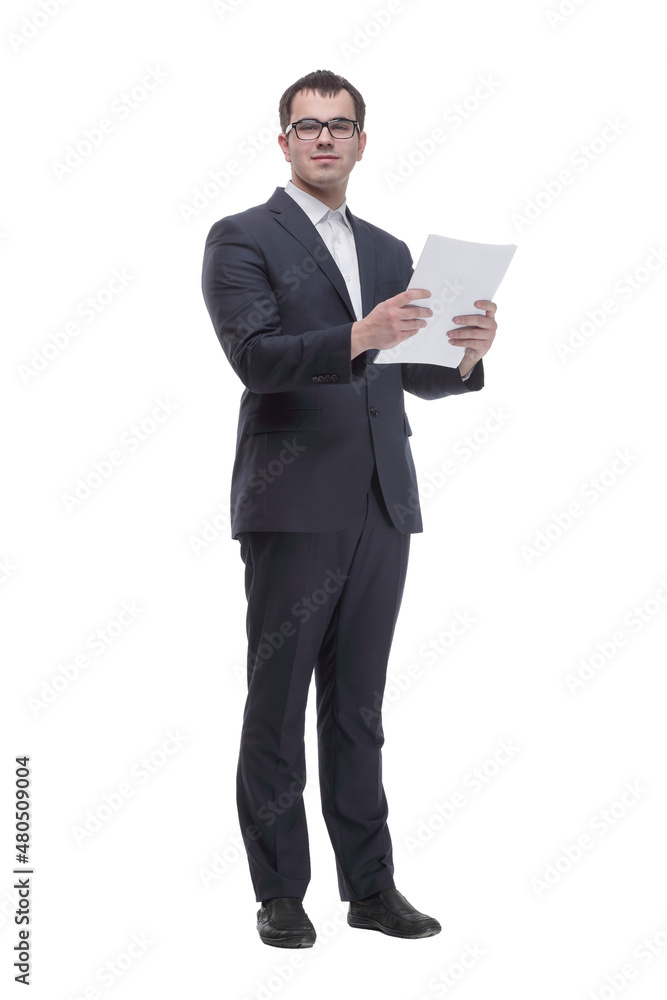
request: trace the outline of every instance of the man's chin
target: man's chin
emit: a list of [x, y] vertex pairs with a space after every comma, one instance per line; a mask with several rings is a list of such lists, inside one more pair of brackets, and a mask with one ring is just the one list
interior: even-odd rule
[[341, 169], [338, 161], [329, 161], [331, 162], [322, 161], [308, 178], [304, 178], [307, 182], [316, 184], [319, 182], [344, 181], [349, 174]]

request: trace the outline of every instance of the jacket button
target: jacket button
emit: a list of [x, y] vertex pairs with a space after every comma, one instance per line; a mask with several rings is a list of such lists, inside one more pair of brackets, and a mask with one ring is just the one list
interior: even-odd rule
[[316, 383], [318, 382], [318, 376], [314, 375], [316, 376], [312, 376], [312, 381]]
[[379, 412], [375, 407], [371, 407], [370, 410], [370, 412], [373, 417], [377, 416]]
[[331, 382], [331, 376], [328, 372], [324, 377], [324, 381], [327, 382]]
[[337, 382], [338, 380], [338, 376], [336, 373], [332, 373], [331, 377], [331, 381], [333, 382]]

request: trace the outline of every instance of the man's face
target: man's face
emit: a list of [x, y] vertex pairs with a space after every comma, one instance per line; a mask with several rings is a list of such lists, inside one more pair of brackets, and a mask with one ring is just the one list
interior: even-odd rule
[[[279, 143], [285, 154], [285, 159], [292, 165], [292, 180], [295, 185], [321, 199], [324, 194], [340, 194], [340, 202], [344, 199], [347, 180], [356, 162], [361, 160], [366, 141], [366, 134], [355, 129], [354, 135], [348, 139], [332, 138], [327, 128], [323, 128], [317, 140], [299, 140], [292, 129], [288, 136], [279, 135]], [[322, 122], [337, 118], [356, 119], [354, 102], [347, 90], [342, 90], [334, 97], [325, 97], [314, 91], [301, 91], [295, 95], [291, 107], [290, 122], [308, 118]]]

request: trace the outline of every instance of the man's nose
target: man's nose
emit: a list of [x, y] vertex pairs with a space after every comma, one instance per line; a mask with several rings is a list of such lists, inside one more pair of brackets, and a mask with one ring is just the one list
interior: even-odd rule
[[327, 125], [323, 125], [318, 141], [318, 145], [321, 144], [332, 144], [333, 140]]

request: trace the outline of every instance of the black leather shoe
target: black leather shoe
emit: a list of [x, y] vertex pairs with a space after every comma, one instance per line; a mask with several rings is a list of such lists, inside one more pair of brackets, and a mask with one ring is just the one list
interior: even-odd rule
[[278, 947], [293, 948], [313, 947], [316, 936], [315, 930], [304, 910], [302, 900], [296, 897], [278, 897], [264, 901], [257, 915], [257, 928], [261, 939], [265, 944]]
[[350, 902], [347, 920], [349, 926], [377, 930], [389, 935], [404, 938], [418, 938], [431, 936], [441, 932], [441, 925], [437, 920], [416, 910], [398, 890], [390, 888], [379, 892], [377, 896], [366, 900]]

